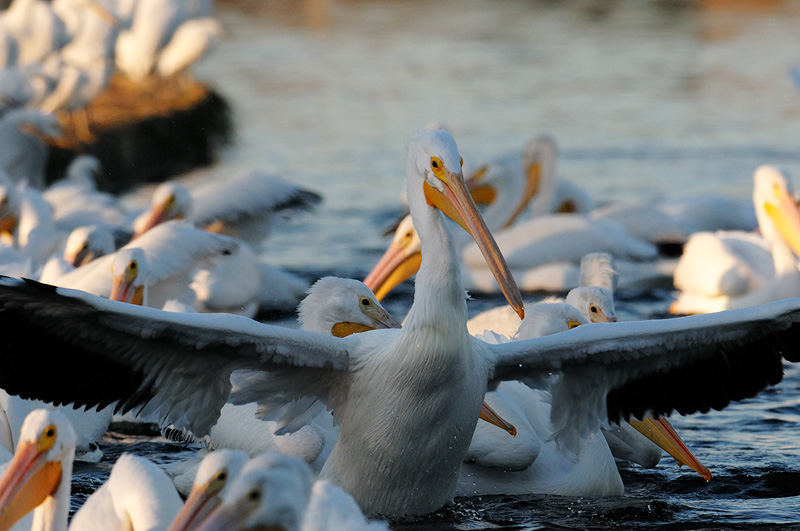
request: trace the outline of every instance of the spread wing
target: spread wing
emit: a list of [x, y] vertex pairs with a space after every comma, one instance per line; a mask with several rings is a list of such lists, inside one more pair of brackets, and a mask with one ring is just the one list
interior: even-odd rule
[[0, 277], [0, 336], [4, 339], [0, 353], [0, 388], [23, 397], [78, 405], [103, 406], [116, 402], [118, 411], [136, 410], [157, 415], [162, 422], [189, 429], [197, 436], [205, 435], [214, 423], [231, 390], [230, 373], [238, 369], [266, 370], [282, 367], [309, 367], [316, 375], [350, 370], [350, 349], [354, 342], [314, 333], [262, 324], [247, 318], [225, 314], [180, 314], [114, 302], [78, 291], [54, 287], [32, 281]]

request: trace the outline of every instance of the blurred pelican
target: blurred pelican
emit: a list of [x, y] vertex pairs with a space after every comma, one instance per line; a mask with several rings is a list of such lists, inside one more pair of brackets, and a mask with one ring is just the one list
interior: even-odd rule
[[683, 314], [712, 312], [755, 305], [774, 300], [800, 296], [800, 275], [797, 258], [800, 251], [800, 214], [787, 188], [788, 177], [776, 167], [762, 165], [754, 173], [753, 202], [762, 239], [752, 234], [735, 232], [698, 233], [689, 240], [676, 268], [674, 282], [680, 293], [670, 308], [671, 313]]

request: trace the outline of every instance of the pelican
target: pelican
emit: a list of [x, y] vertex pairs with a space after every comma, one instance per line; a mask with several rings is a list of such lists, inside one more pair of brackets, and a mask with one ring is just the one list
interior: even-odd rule
[[579, 212], [587, 212], [594, 208], [594, 202], [583, 189], [574, 184], [557, 177], [558, 148], [555, 139], [549, 135], [537, 135], [527, 141], [521, 155], [517, 154], [499, 157], [479, 167], [469, 178], [467, 182], [477, 204], [488, 204], [484, 216], [488, 226], [493, 227], [494, 219], [490, 211], [495, 211], [500, 225], [496, 228], [508, 228], [523, 218], [523, 214], [527, 212], [534, 217], [552, 213]]
[[[504, 380], [541, 378], [560, 373], [560, 384], [554, 387], [551, 420], [554, 431], [573, 434], [565, 443], [579, 442], [581, 434], [594, 432], [600, 423], [638, 416], [707, 411], [750, 396], [782, 379], [783, 360], [799, 362], [796, 335], [800, 329], [800, 301], [791, 300], [722, 313], [655, 321], [588, 324], [566, 333], [496, 345], [471, 337], [466, 329], [466, 296], [458, 272], [458, 259], [446, 216], [457, 219], [481, 243], [509, 302], [523, 314], [521, 297], [464, 184], [458, 148], [448, 132], [421, 131], [409, 140], [406, 170], [409, 204], [423, 247], [423, 262], [417, 275], [414, 301], [403, 328], [370, 331], [341, 338], [272, 326], [229, 314], [178, 314], [111, 301], [82, 292], [16, 279], [0, 278], [0, 335], [7, 341], [0, 353], [0, 386], [11, 393], [89, 405], [117, 402], [119, 410], [134, 409], [206, 436], [231, 392], [231, 374], [268, 372], [273, 386], [260, 398], [318, 396], [332, 409], [341, 433], [320, 475], [351, 494], [365, 513], [396, 516], [428, 514], [452, 499], [486, 391]], [[77, 387], [59, 377], [75, 362], [81, 362], [87, 378], [99, 384]], [[675, 392], [675, 381], [696, 382]], [[587, 389], [579, 397], [568, 395], [569, 389]], [[51, 366], [45, 383], [40, 367]]]
[[[134, 249], [140, 249], [145, 257], [149, 267], [147, 279], [140, 279], [140, 287], [147, 283], [147, 298], [146, 305], [161, 308], [167, 300], [175, 299], [192, 304], [196, 298], [190, 287], [195, 267], [201, 262], [222, 253], [233, 253], [239, 244], [233, 239], [198, 229], [186, 222], [173, 221], [164, 224], [135, 239], [115, 253], [97, 259], [63, 276], [57, 281], [58, 285], [79, 289], [102, 296], [107, 297], [111, 295], [115, 281], [111, 266], [119, 253]], [[120, 260], [117, 273], [123, 272], [129, 256]]]
[[134, 230], [138, 236], [160, 223], [170, 219], [187, 219], [199, 227], [241, 238], [255, 247], [267, 237], [270, 229], [279, 222], [281, 218], [297, 210], [308, 210], [321, 201], [320, 196], [314, 192], [297, 186], [272, 173], [250, 170], [228, 177], [223, 181], [210, 182], [189, 188], [177, 182], [163, 183], [154, 191], [150, 207], [134, 221]]
[[163, 469], [144, 457], [125, 453], [117, 459], [106, 482], [90, 496], [72, 518], [70, 529], [79, 530], [111, 531], [164, 529], [172, 522], [182, 508], [182, 501], [172, 482]]
[[54, 410], [38, 409], [31, 412], [23, 422], [20, 440], [12, 460], [0, 479], [0, 529], [9, 529], [30, 511], [34, 511], [32, 529], [53, 530], [65, 530], [67, 526], [72, 471], [75, 448], [75, 434], [70, 423], [62, 414]]
[[251, 529], [279, 529], [287, 531], [319, 531], [345, 529], [356, 531], [376, 531], [389, 529], [386, 523], [376, 521], [368, 522], [350, 495], [323, 480], [314, 482], [310, 468], [298, 459], [275, 453], [267, 453], [254, 458], [246, 464], [227, 490], [219, 507], [215, 509], [197, 529], [205, 531]]
[[88, 263], [97, 258], [114, 252], [116, 247], [111, 229], [105, 225], [79, 226], [71, 232], [67, 238], [62, 255], [53, 257], [46, 262], [39, 277], [40, 282], [52, 284], [57, 284], [59, 279], [64, 275]]
[[705, 231], [726, 230], [736, 230], [749, 231], [755, 229], [757, 224], [750, 202], [742, 199], [710, 194], [659, 200], [652, 200], [629, 204], [613, 204], [593, 210], [590, 215], [594, 219], [614, 222], [622, 225], [627, 233], [659, 245], [683, 245], [692, 234]]
[[167, 531], [181, 531], [190, 529], [198, 525], [218, 506], [233, 480], [237, 477], [249, 459], [248, 455], [244, 451], [228, 449], [221, 449], [207, 454], [200, 463], [197, 469], [191, 489], [185, 503], [169, 527]]
[[155, 67], [158, 74], [167, 77], [188, 70], [194, 62], [201, 58], [220, 36], [223, 30], [218, 21], [211, 17], [204, 17], [186, 20], [176, 29], [169, 42], [159, 54]]
[[[19, 443], [13, 459], [0, 480], [0, 529], [8, 529], [28, 512], [34, 510], [32, 529], [59, 531], [67, 529], [71, 480], [76, 438], [70, 422], [60, 411], [49, 409], [36, 409], [29, 413], [23, 424]], [[125, 453], [117, 460], [106, 483], [90, 497], [72, 519], [70, 529], [81, 530], [95, 529], [100, 530], [126, 529], [139, 530], [166, 527], [181, 508], [180, 497], [163, 470], [144, 458]]]
[[712, 312], [749, 306], [783, 298], [800, 296], [800, 273], [796, 256], [800, 254], [800, 214], [787, 189], [788, 176], [773, 166], [761, 166], [754, 173], [753, 202], [762, 239], [752, 234], [732, 232], [698, 233], [689, 240], [675, 270], [674, 284], [681, 291], [670, 308], [671, 313], [683, 314]]

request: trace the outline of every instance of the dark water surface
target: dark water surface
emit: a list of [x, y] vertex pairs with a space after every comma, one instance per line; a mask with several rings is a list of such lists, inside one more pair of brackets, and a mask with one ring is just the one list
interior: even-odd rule
[[[763, 163], [781, 164], [800, 178], [800, 92], [788, 73], [800, 60], [800, 2], [591, 1], [562, 3], [544, 1], [384, 2], [318, 0], [284, 6], [281, 2], [220, 3], [218, 13], [228, 33], [223, 43], [196, 70], [231, 100], [239, 127], [236, 145], [223, 155], [223, 166], [271, 167], [325, 195], [325, 202], [315, 214], [296, 220], [265, 244], [264, 258], [314, 279], [326, 274], [363, 278], [387, 245], [380, 232], [400, 209], [405, 140], [433, 120], [449, 125], [468, 165], [520, 148], [528, 137], [545, 131], [555, 135], [562, 147], [561, 175], [587, 188], [600, 203], [714, 192], [749, 198], [754, 168]], [[757, 527], [800, 527], [800, 368], [787, 366], [785, 380], [778, 386], [720, 412], [672, 419], [686, 442], [714, 476], [710, 484], [665, 457], [656, 469], [624, 468], [625, 497], [593, 499], [546, 496], [485, 497], [460, 501], [421, 522], [396, 524], [395, 529], [689, 528], [751, 529]], [[113, 460], [125, 450], [165, 463], [190, 456], [198, 448], [169, 443], [155, 436], [107, 437], [102, 464], [76, 466], [74, 504], [104, 481]], [[665, 290], [622, 297], [617, 309], [624, 319], [664, 317], [673, 294]], [[398, 317], [404, 315], [413, 294], [409, 286], [390, 299], [386, 306]], [[495, 297], [478, 297], [469, 307], [475, 313], [502, 302]]]

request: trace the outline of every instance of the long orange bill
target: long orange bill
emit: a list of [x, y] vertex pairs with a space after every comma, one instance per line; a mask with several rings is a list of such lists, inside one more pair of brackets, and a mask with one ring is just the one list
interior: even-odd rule
[[62, 471], [60, 462], [46, 462], [42, 460], [42, 454], [38, 449], [36, 443], [21, 442], [11, 462], [0, 480], [0, 531], [10, 529], [16, 522], [43, 502], [47, 497], [55, 492], [60, 484]]
[[673, 457], [681, 464], [685, 464], [702, 476], [706, 481], [710, 481], [712, 476], [709, 470], [700, 463], [686, 446], [667, 419], [660, 417], [657, 418], [647, 417], [640, 421], [633, 419], [628, 421], [633, 427], [668, 453]]
[[440, 180], [444, 184], [442, 192], [437, 190], [426, 182], [424, 186], [425, 195], [429, 204], [436, 207], [460, 225], [472, 236], [482, 253], [507, 300], [520, 318], [524, 320], [524, 310], [522, 296], [499, 248], [478, 210], [468, 191], [461, 173], [454, 173], [444, 169], [445, 179]]
[[171, 524], [167, 531], [187, 531], [191, 529], [195, 529], [220, 505], [221, 501], [218, 495], [218, 491], [211, 491], [208, 484], [199, 487], [193, 488], [185, 503]]
[[410, 278], [418, 271], [421, 264], [421, 251], [411, 252], [398, 241], [393, 241], [379, 261], [363, 282], [375, 293], [376, 298], [380, 301], [395, 287], [399, 284]]

